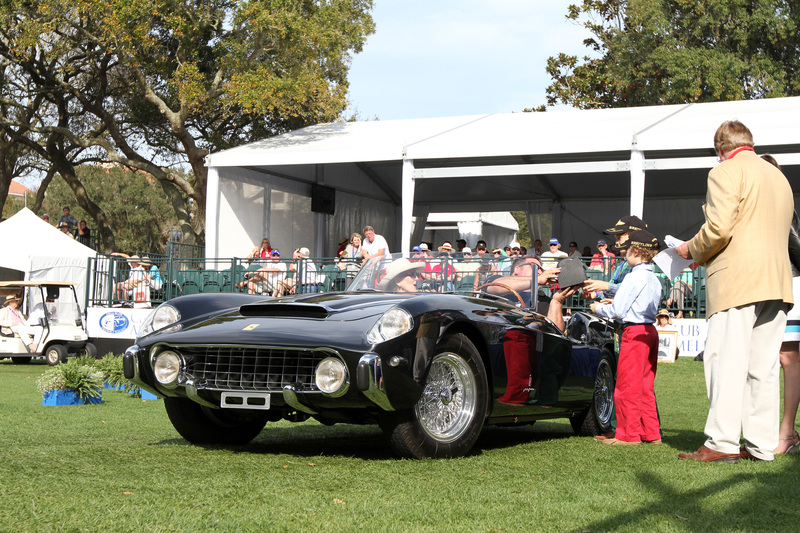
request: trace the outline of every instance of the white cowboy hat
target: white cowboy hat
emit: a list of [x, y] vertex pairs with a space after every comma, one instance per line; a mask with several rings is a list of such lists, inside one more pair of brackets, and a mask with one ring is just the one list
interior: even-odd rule
[[391, 263], [386, 269], [386, 274], [379, 284], [378, 289], [381, 290], [387, 290], [393, 282], [403, 278], [411, 272], [421, 272], [425, 270], [425, 263], [421, 262], [413, 262], [405, 258], [400, 258]]

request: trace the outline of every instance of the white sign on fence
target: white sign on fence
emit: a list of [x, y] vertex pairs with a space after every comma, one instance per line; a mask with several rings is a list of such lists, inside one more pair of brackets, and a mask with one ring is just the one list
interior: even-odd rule
[[673, 319], [673, 323], [678, 331], [678, 336], [677, 343], [679, 357], [694, 357], [699, 353], [704, 350], [706, 341], [708, 327], [706, 319]]

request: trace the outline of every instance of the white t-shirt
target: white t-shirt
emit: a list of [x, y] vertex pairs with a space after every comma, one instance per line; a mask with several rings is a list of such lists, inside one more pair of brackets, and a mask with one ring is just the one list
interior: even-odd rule
[[287, 267], [285, 263], [277, 262], [269, 262], [264, 268], [276, 269], [278, 271], [271, 271], [273, 272], [266, 271], [262, 272], [264, 282], [266, 283], [268, 288], [273, 288], [286, 277]]
[[542, 253], [541, 258], [542, 266], [543, 270], [547, 270], [554, 267], [558, 265], [558, 260], [561, 258], [567, 257], [566, 253], [560, 250], [557, 252], [552, 252], [548, 251]]
[[365, 238], [362, 245], [365, 250], [372, 256], [378, 253], [380, 249], [384, 249], [384, 256], [388, 256], [390, 252], [387, 242], [383, 236], [376, 234], [375, 233], [373, 242], [371, 243]]

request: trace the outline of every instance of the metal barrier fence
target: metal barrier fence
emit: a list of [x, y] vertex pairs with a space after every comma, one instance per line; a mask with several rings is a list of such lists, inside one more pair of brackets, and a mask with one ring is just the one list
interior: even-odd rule
[[[297, 260], [291, 259], [203, 258], [193, 248], [182, 245], [168, 250], [174, 254], [180, 252], [189, 256], [137, 253], [145, 261], [139, 269], [132, 269], [128, 260], [119, 257], [100, 255], [90, 260], [87, 300], [89, 306], [109, 306], [122, 305], [150, 307], [178, 296], [201, 293], [233, 292], [278, 296], [289, 294], [344, 291], [360, 269], [360, 260], [321, 258]], [[421, 289], [432, 288], [463, 294], [472, 294], [487, 282], [500, 281], [494, 277], [511, 275], [511, 258], [476, 258], [471, 259], [453, 258], [438, 258], [424, 259], [432, 264], [421, 275], [418, 284]], [[676, 280], [669, 280], [656, 265], [655, 270], [663, 289], [659, 308], [668, 308], [676, 317], [705, 317], [705, 268], [686, 269]], [[582, 258], [588, 279], [609, 281], [622, 260], [618, 257], [590, 267], [592, 258]], [[579, 310], [588, 309], [590, 302], [575, 295], [564, 308]], [[540, 294], [549, 299], [550, 289], [540, 287]]]

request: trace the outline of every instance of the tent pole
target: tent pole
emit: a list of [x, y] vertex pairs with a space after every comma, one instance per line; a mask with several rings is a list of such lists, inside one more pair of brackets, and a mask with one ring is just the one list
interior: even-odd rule
[[644, 153], [638, 149], [638, 145], [635, 136], [631, 148], [630, 169], [631, 181], [630, 214], [643, 219], [643, 208], [645, 181]]
[[400, 252], [405, 253], [409, 252], [411, 248], [411, 240], [413, 209], [415, 185], [413, 177], [414, 169], [414, 164], [412, 159], [404, 159], [402, 169], [402, 210], [401, 233], [401, 248]]
[[219, 223], [219, 175], [216, 167], [209, 167], [208, 170], [206, 190], [206, 209], [205, 232], [205, 257], [218, 257], [219, 251], [218, 245]]

